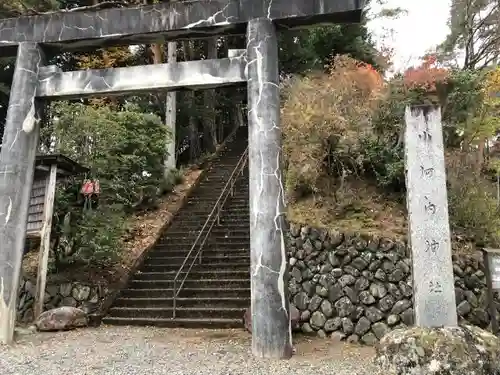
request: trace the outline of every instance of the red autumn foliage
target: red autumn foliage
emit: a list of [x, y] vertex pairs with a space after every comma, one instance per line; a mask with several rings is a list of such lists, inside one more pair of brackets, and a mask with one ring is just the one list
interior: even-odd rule
[[429, 92], [435, 92], [438, 84], [446, 84], [449, 74], [448, 70], [436, 66], [437, 58], [433, 55], [426, 55], [423, 59], [423, 63], [417, 68], [412, 67], [406, 70], [404, 74], [404, 84], [407, 89], [417, 89]]

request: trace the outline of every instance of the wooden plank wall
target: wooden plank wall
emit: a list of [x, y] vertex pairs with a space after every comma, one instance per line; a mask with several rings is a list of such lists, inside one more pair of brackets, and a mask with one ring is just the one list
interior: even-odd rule
[[43, 217], [44, 206], [46, 191], [47, 179], [45, 175], [37, 176], [35, 175], [30, 201], [28, 219], [27, 230], [27, 234], [30, 235], [38, 234], [42, 229], [44, 215]]

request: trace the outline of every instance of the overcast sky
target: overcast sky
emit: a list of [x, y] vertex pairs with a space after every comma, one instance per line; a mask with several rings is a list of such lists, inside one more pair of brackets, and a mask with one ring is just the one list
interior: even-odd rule
[[[407, 10], [408, 14], [400, 16], [399, 19], [391, 21], [383, 20], [374, 20], [368, 25], [379, 42], [384, 42], [391, 45], [395, 50], [396, 55], [394, 61], [396, 71], [418, 63], [418, 58], [424, 54], [427, 50], [443, 41], [448, 33], [447, 21], [449, 16], [449, 9], [451, 0], [388, 0], [387, 7], [400, 7]], [[381, 37], [385, 34], [384, 28], [391, 28], [395, 30], [391, 40], [383, 41]]]

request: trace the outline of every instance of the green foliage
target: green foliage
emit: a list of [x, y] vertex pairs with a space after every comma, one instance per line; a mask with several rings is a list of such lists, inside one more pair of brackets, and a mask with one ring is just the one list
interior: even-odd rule
[[165, 192], [171, 192], [174, 187], [179, 184], [183, 183], [184, 171], [183, 169], [175, 169], [170, 171], [164, 180], [163, 185], [162, 191]]
[[392, 80], [388, 82], [386, 87], [383, 93], [380, 97], [377, 107], [372, 116], [372, 124], [374, 132], [380, 137], [394, 140], [401, 137], [404, 127], [405, 107], [410, 104], [413, 98], [409, 98], [405, 92], [402, 75], [396, 75]]
[[50, 110], [54, 120], [52, 126], [43, 129], [42, 136], [43, 147], [47, 148], [55, 143], [56, 152], [61, 153], [90, 168], [89, 178], [100, 180], [101, 193], [98, 205], [89, 212], [83, 212], [81, 199], [78, 199], [82, 180], [71, 179], [61, 184], [57, 198], [54, 225], [54, 232], [58, 242], [54, 250], [57, 264], [76, 260], [101, 264], [111, 261], [116, 258], [127, 215], [135, 210], [152, 206], [160, 194], [163, 181], [164, 144], [166, 137], [166, 128], [157, 116], [138, 112], [134, 106], [129, 106], [125, 111], [114, 111], [107, 107], [96, 107], [60, 102], [53, 105]]
[[27, 14], [32, 14], [36, 12], [41, 12], [54, 10], [59, 9], [60, 3], [58, 0], [3, 0], [0, 4], [0, 18], [4, 18], [17, 17]]
[[78, 104], [58, 103], [50, 110], [56, 118], [52, 129], [47, 129], [55, 139], [58, 151], [90, 168], [92, 176], [96, 176], [101, 181], [102, 193], [102, 199], [108, 204], [121, 204], [128, 210], [152, 203], [156, 199], [163, 176], [164, 144], [167, 137], [166, 128], [158, 117], [154, 115], [140, 113], [132, 106], [123, 111], [113, 111], [108, 107], [95, 107]]
[[[475, 239], [479, 246], [500, 246], [500, 217], [493, 184], [481, 175], [475, 172], [473, 166], [468, 162], [451, 162], [457, 157], [449, 156], [449, 166], [447, 170], [448, 184], [448, 195], [450, 219], [451, 224], [454, 229], [464, 233]], [[463, 154], [461, 159], [464, 160]]]
[[282, 33], [280, 36], [280, 71], [286, 74], [300, 74], [318, 70], [323, 70], [330, 62], [333, 55], [348, 55], [355, 59], [377, 66], [377, 51], [365, 25], [342, 25], [324, 26], [316, 27], [289, 33]]
[[87, 211], [83, 212], [82, 216], [72, 225], [73, 230], [72, 237], [76, 250], [70, 260], [74, 260], [88, 264], [96, 264], [103, 265], [117, 260], [121, 245], [119, 240], [126, 228], [123, 213], [123, 208], [118, 205], [109, 205], [102, 209]]
[[402, 145], [394, 145], [389, 142], [373, 137], [367, 137], [360, 140], [361, 148], [361, 158], [364, 172], [366, 177], [370, 178], [374, 178], [378, 186], [384, 189], [392, 191], [404, 191], [405, 187], [404, 150]]

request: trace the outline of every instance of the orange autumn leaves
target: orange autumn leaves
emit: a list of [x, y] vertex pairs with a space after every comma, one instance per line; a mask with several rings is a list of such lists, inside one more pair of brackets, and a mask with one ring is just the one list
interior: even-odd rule
[[416, 89], [420, 91], [433, 93], [437, 91], [437, 85], [446, 83], [449, 77], [449, 71], [446, 69], [438, 67], [436, 57], [432, 55], [428, 55], [423, 57], [423, 62], [419, 67], [413, 68], [413, 67], [406, 70], [403, 80], [405, 88], [408, 90]]

